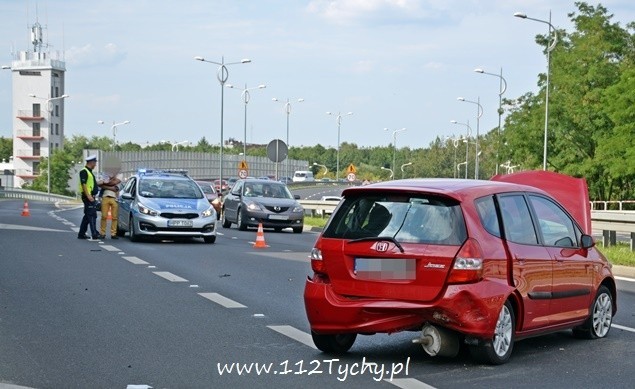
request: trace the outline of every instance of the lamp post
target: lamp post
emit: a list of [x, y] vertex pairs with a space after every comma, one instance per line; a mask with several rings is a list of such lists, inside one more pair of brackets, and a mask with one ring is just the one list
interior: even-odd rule
[[[396, 137], [397, 133], [401, 132], [406, 131], [406, 128], [402, 128], [393, 131], [393, 158], [391, 174], [391, 179], [392, 177], [392, 172], [395, 168], [396, 162]], [[384, 128], [385, 131], [389, 131], [389, 129], [388, 128]]]
[[228, 78], [228, 71], [227, 66], [237, 64], [250, 63], [251, 59], [242, 59], [242, 61], [226, 63], [224, 61], [224, 57], [221, 57], [221, 62], [210, 61], [201, 56], [197, 56], [193, 58], [198, 61], [219, 65], [217, 72], [217, 78], [221, 87], [221, 99], [220, 122], [220, 142], [219, 165], [219, 182], [222, 183], [223, 175], [223, 161], [224, 139], [223, 129], [224, 117], [223, 118], [224, 110], [224, 85]]
[[[468, 121], [465, 123], [457, 122], [456, 120], [452, 120], [450, 121], [452, 124], [463, 125], [467, 127], [467, 131], [465, 139], [469, 139], [470, 136], [472, 131]], [[468, 177], [468, 172], [467, 174], [468, 168], [468, 161], [469, 149], [469, 145], [470, 144], [466, 143], [466, 156], [465, 160], [466, 168], [465, 179], [469, 178]]]
[[323, 167], [325, 171], [323, 175], [326, 176], [327, 172], [328, 174], [328, 169], [325, 165], [319, 164], [315, 162], [311, 165], [316, 166]]
[[412, 165], [412, 162], [409, 162], [401, 165], [402, 179], [404, 178], [404, 167]]
[[458, 174], [461, 165], [465, 165], [466, 167], [466, 171], [465, 176], [467, 179], [467, 169], [468, 171], [467, 158], [465, 162], [462, 162], [456, 165], [457, 173]]
[[[129, 119], [124, 121], [116, 124], [114, 120], [113, 123], [111, 127], [112, 131], [113, 137], [112, 151], [115, 151], [116, 141], [116, 135], [117, 127], [121, 125], [125, 125], [130, 123]], [[99, 119], [98, 124], [104, 124], [105, 122]]]
[[[340, 112], [339, 111], [336, 117], [336, 120], [338, 128], [337, 144], [336, 163], [336, 181], [339, 182], [339, 174], [340, 170], [339, 165], [340, 141], [340, 132], [342, 116], [343, 116]], [[344, 116], [352, 115], [353, 115], [353, 112], [347, 112]], [[327, 115], [333, 115], [333, 113], [331, 112], [326, 112]]]
[[382, 166], [381, 169], [382, 170], [386, 170], [390, 172], [390, 177], [388, 178], [392, 179], [394, 174], [393, 175], [393, 170]]
[[487, 72], [482, 69], [478, 68], [474, 70], [475, 72], [488, 75], [494, 76], [499, 78], [499, 98], [498, 119], [498, 136], [496, 150], [496, 161], [495, 174], [498, 174], [499, 160], [500, 137], [501, 135], [501, 117], [503, 113], [502, 106], [502, 96], [507, 88], [507, 83], [505, 79], [502, 75], [502, 68], [501, 66], [500, 75], [492, 73]]
[[550, 38], [553, 29], [553, 42], [547, 46], [546, 50], [547, 56], [547, 71], [546, 78], [545, 101], [545, 116], [544, 133], [543, 156], [543, 170], [547, 170], [547, 142], [548, 128], [549, 106], [549, 95], [550, 73], [550, 53], [555, 47], [558, 40], [558, 36], [556, 28], [551, 23], [551, 11], [549, 14], [549, 19], [548, 21], [532, 18], [523, 13], [518, 12], [513, 15], [520, 18], [531, 20], [543, 23], [548, 25]]
[[172, 152], [178, 152], [179, 150], [179, 145], [186, 145], [190, 144], [190, 142], [186, 140], [179, 142], [173, 142], [175, 143], [170, 142], [172, 146]]
[[[290, 100], [291, 99], [287, 98], [286, 102], [283, 102], [278, 99], [274, 97], [271, 101], [283, 103], [285, 107], [286, 115], [286, 142], [288, 150], [288, 154], [290, 155], [289, 133], [289, 118], [291, 111], [291, 105]], [[289, 155], [287, 157], [285, 160], [285, 177], [289, 177]], [[298, 98], [297, 101], [299, 103], [305, 100], [302, 98]]]
[[475, 165], [475, 179], [479, 179], [479, 128], [480, 118], [483, 113], [483, 108], [480, 103], [480, 97], [475, 101], [467, 100], [462, 97], [458, 97], [457, 100], [463, 102], [471, 103], [477, 105], [477, 119], [476, 134], [475, 139], [476, 145], [475, 154], [476, 152]]
[[[454, 161], [453, 165], [456, 166], [457, 153], [457, 149], [459, 145], [459, 141], [462, 139], [459, 137], [453, 137], [445, 136], [446, 140], [452, 140], [454, 148], [455, 148], [454, 153]], [[457, 178], [457, 173], [458, 172], [454, 171], [453, 178]]]
[[[262, 89], [266, 88], [266, 85], [262, 84], [256, 87], [248, 88], [245, 83], [245, 87], [246, 88], [242, 89], [241, 97], [244, 103], [244, 128], [243, 151], [243, 155], [246, 159], [246, 149], [247, 127], [247, 106], [250, 99], [250, 95], [249, 91], [253, 90]], [[229, 84], [226, 85], [227, 88], [238, 89], [236, 86]]]
[[48, 145], [47, 146], [48, 153], [47, 158], [48, 158], [47, 169], [47, 193], [50, 197], [51, 191], [51, 165], [52, 161], [51, 156], [52, 155], [51, 148], [51, 143], [50, 139], [51, 131], [51, 122], [52, 108], [50, 105], [51, 101], [62, 100], [70, 96], [65, 94], [61, 96], [51, 98], [47, 98], [39, 97], [34, 94], [29, 94], [29, 97], [46, 101], [47, 107], [47, 137], [46, 137]]

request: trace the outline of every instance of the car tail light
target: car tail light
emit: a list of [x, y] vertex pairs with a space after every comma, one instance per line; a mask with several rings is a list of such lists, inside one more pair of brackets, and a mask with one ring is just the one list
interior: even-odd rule
[[311, 258], [311, 265], [312, 269], [315, 273], [324, 274], [326, 273], [326, 269], [322, 256], [321, 250], [317, 248], [314, 247], [311, 251], [310, 260]]
[[482, 277], [483, 267], [483, 255], [479, 243], [474, 239], [470, 238], [462, 246], [455, 258], [453, 266], [448, 278], [448, 283], [451, 284], [470, 283], [479, 281]]

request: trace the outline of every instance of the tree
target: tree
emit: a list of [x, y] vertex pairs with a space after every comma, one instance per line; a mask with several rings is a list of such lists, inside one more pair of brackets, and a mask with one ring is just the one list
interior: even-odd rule
[[0, 137], [0, 161], [4, 160], [8, 162], [10, 158], [13, 154], [13, 139], [11, 138]]

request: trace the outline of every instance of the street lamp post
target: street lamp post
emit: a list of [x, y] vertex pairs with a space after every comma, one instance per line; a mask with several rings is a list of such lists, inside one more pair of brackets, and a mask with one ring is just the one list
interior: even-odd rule
[[[113, 136], [112, 152], [113, 151], [115, 151], [116, 141], [116, 135], [117, 127], [121, 125], [125, 125], [130, 123], [129, 119], [124, 121], [116, 124], [114, 120], [111, 128]], [[104, 124], [105, 122], [99, 119], [98, 124]]]
[[465, 162], [462, 162], [456, 165], [457, 173], [457, 175], [460, 170], [460, 166], [462, 165], [465, 165], [466, 167], [466, 171], [465, 176], [467, 179], [467, 169], [468, 171], [467, 158]]
[[390, 177], [388, 178], [392, 179], [394, 174], [392, 169], [388, 168], [382, 166], [381, 169], [382, 170], [386, 170], [390, 172]]
[[[244, 128], [243, 151], [243, 155], [246, 159], [246, 149], [247, 127], [247, 106], [250, 99], [250, 95], [249, 91], [253, 90], [262, 89], [266, 88], [266, 85], [262, 84], [256, 87], [248, 88], [245, 83], [245, 87], [242, 91], [241, 96], [243, 100], [244, 104]], [[226, 85], [227, 88], [238, 89], [236, 86], [229, 84]]]
[[553, 29], [553, 42], [547, 46], [546, 50], [547, 56], [547, 71], [546, 78], [545, 101], [545, 116], [544, 133], [543, 156], [543, 170], [547, 170], [547, 142], [548, 128], [549, 106], [549, 95], [550, 73], [550, 54], [557, 44], [558, 38], [557, 30], [551, 23], [551, 11], [549, 14], [549, 19], [548, 21], [532, 18], [523, 13], [518, 12], [513, 15], [520, 18], [531, 20], [543, 23], [548, 25], [550, 38]]
[[[466, 126], [467, 130], [466, 136], [465, 139], [469, 140], [472, 131], [468, 121], [465, 123], [458, 122], [454, 120], [449, 121], [453, 124], [462, 125]], [[469, 149], [469, 145], [470, 144], [466, 143], [466, 154], [465, 163], [466, 167], [465, 178], [466, 180], [468, 177], [468, 161]]]
[[[290, 100], [291, 99], [287, 98], [286, 102], [283, 102], [278, 99], [274, 97], [271, 101], [283, 103], [285, 107], [286, 115], [286, 143], [288, 150], [287, 156], [285, 160], [285, 177], [289, 177], [289, 156], [290, 152], [289, 135], [289, 118], [291, 111], [291, 105]], [[302, 98], [298, 98], [296, 102], [302, 102], [305, 100]]]
[[52, 108], [50, 105], [51, 102], [57, 100], [61, 100], [69, 97], [70, 96], [65, 94], [61, 96], [50, 98], [45, 98], [39, 97], [34, 94], [30, 94], [28, 96], [36, 99], [45, 100], [47, 105], [47, 137], [46, 137], [48, 145], [47, 146], [48, 153], [47, 158], [48, 158], [47, 169], [47, 193], [49, 197], [51, 193], [51, 165], [52, 161], [51, 156], [52, 155], [51, 148], [51, 143], [50, 139], [51, 131], [51, 122]]
[[[395, 168], [396, 162], [396, 137], [397, 133], [401, 132], [406, 131], [406, 128], [402, 128], [393, 131], [393, 158], [391, 174], [391, 179], [392, 177], [392, 172]], [[390, 130], [388, 128], [384, 128], [385, 132]]]
[[[455, 148], [454, 153], [454, 164], [452, 165], [456, 166], [457, 153], [457, 149], [459, 145], [460, 137], [450, 137], [446, 136], [446, 139], [452, 140], [454, 148]], [[457, 178], [457, 173], [458, 172], [454, 171], [453, 178]]]
[[412, 165], [412, 162], [409, 162], [401, 165], [402, 179], [404, 178], [404, 167]]
[[[336, 163], [336, 181], [340, 182], [339, 181], [339, 174], [340, 170], [339, 165], [340, 141], [340, 132], [342, 116], [343, 116], [340, 112], [339, 111], [336, 117], [336, 120], [338, 128], [337, 144]], [[353, 112], [347, 112], [344, 116], [352, 115], [353, 115]], [[327, 115], [333, 115], [333, 113], [331, 112], [326, 112]]]
[[457, 100], [463, 102], [471, 103], [477, 105], [477, 121], [475, 142], [476, 146], [475, 153], [476, 153], [475, 164], [475, 179], [479, 179], [479, 154], [480, 156], [479, 149], [479, 128], [480, 118], [483, 113], [483, 108], [480, 103], [480, 97], [475, 101], [467, 100], [462, 97], [458, 97]]
[[503, 113], [502, 106], [502, 96], [507, 88], [507, 83], [505, 79], [502, 75], [502, 68], [501, 66], [500, 75], [492, 73], [487, 72], [482, 69], [478, 68], [474, 70], [475, 72], [489, 75], [494, 76], [499, 78], [499, 97], [498, 120], [498, 136], [496, 150], [496, 163], [495, 174], [498, 174], [499, 160], [499, 153], [501, 134], [501, 117]]
[[198, 61], [219, 65], [217, 72], [217, 78], [221, 87], [221, 99], [220, 122], [220, 142], [219, 165], [219, 182], [222, 183], [223, 177], [223, 161], [224, 139], [223, 129], [224, 119], [224, 85], [228, 78], [228, 72], [227, 65], [250, 63], [251, 59], [242, 59], [242, 61], [226, 63], [224, 61], [224, 57], [221, 57], [221, 62], [210, 61], [201, 56], [197, 56], [193, 58]]
[[316, 166], [323, 167], [325, 171], [323, 175], [326, 176], [327, 172], [328, 174], [328, 169], [325, 165], [319, 164], [315, 162], [314, 161], [313, 166]]

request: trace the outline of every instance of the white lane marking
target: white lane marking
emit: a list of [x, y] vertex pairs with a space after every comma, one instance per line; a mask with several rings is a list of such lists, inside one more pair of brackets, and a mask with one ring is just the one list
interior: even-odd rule
[[611, 324], [611, 327], [617, 328], [618, 329], [627, 331], [635, 333], [635, 328], [631, 328], [629, 327], [623, 326], [616, 324]]
[[116, 251], [120, 251], [121, 250], [111, 245], [102, 245], [101, 248], [106, 250], [107, 251], [112, 252]]
[[618, 280], [630, 282], [635, 282], [635, 279], [631, 278], [624, 277], [620, 276], [615, 276], [614, 278]]
[[121, 257], [133, 264], [144, 265], [148, 264], [149, 263], [135, 256], [124, 256], [125, 257]]
[[0, 229], [24, 230], [40, 231], [57, 232], [68, 232], [68, 230], [51, 229], [47, 228], [37, 227], [19, 225], [7, 224], [1, 224], [0, 222]]
[[317, 350], [317, 349], [313, 342], [311, 335], [305, 332], [299, 330], [291, 326], [285, 325], [279, 326], [266, 326], [269, 328], [279, 333], [299, 342], [307, 346]]
[[226, 308], [247, 308], [246, 306], [239, 303], [235, 301], [221, 295], [217, 293], [197, 293], [201, 296]]
[[385, 379], [384, 381], [400, 388], [405, 389], [435, 389], [435, 387], [431, 386], [413, 378], [396, 378], [391, 380]]
[[186, 282], [189, 280], [187, 280], [169, 272], [152, 272], [155, 274], [169, 281], [174, 282]]

